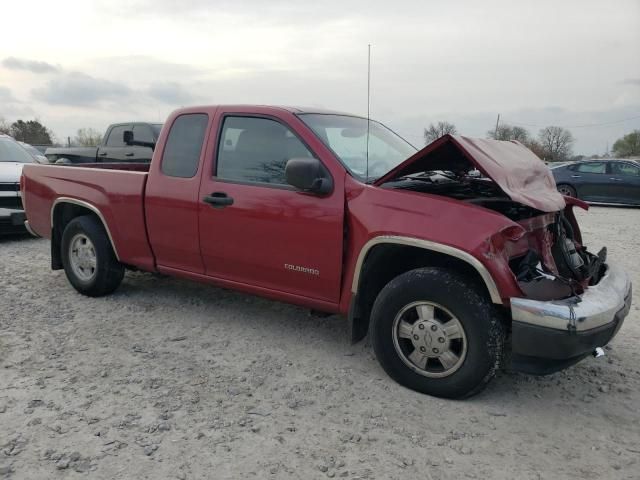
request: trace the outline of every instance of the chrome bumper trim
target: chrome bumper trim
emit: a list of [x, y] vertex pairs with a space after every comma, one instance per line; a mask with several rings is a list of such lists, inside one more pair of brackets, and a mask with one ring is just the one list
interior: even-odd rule
[[583, 331], [601, 327], [614, 321], [615, 315], [631, 301], [631, 282], [627, 273], [619, 267], [609, 264], [607, 271], [598, 284], [587, 288], [581, 296], [555, 301], [539, 301], [522, 298], [513, 298], [510, 300], [512, 320], [543, 327], [567, 331]]

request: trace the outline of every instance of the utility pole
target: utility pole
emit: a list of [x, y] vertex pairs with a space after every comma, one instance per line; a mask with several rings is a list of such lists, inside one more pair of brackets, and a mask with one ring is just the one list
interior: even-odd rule
[[498, 137], [498, 129], [500, 117], [500, 114], [498, 114], [496, 124], [494, 137], [497, 141]]

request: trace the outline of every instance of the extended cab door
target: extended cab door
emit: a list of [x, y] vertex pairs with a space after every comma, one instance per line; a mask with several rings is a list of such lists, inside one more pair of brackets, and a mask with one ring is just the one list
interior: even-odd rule
[[145, 209], [149, 241], [159, 270], [167, 269], [204, 274], [204, 268], [199, 247], [198, 220], [200, 171], [202, 171], [202, 161], [206, 156], [205, 140], [212, 114], [198, 111], [191, 113], [183, 113], [168, 120], [166, 125], [169, 130], [164, 140], [160, 139], [150, 170], [145, 193]]
[[[328, 159], [313, 151], [308, 142], [314, 143], [300, 120], [289, 114], [291, 123], [285, 123], [282, 119], [248, 113], [218, 112], [215, 158], [210, 170], [203, 172], [200, 193], [200, 247], [207, 275], [245, 284], [335, 303], [339, 301], [343, 249], [344, 177], [334, 168], [332, 175], [334, 186], [333, 192], [323, 197], [297, 191], [286, 182], [284, 172], [286, 163], [290, 158], [316, 156], [328, 167]], [[220, 199], [210, 204], [205, 197]]]
[[97, 160], [100, 162], [122, 162], [131, 160], [125, 155], [130, 151], [130, 147], [126, 146], [124, 142], [123, 135], [126, 130], [132, 130], [132, 124], [118, 124], [112, 126], [108, 132], [102, 144], [98, 149], [97, 156]]

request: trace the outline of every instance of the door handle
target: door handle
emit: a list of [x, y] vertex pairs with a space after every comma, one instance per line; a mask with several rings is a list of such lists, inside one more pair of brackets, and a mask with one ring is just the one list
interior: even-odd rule
[[579, 178], [582, 176], [580, 175], [571, 175], [571, 178]]
[[203, 202], [208, 204], [216, 208], [221, 208], [232, 205], [234, 202], [233, 198], [228, 196], [225, 192], [215, 192], [210, 195], [204, 197]]
[[130, 152], [128, 153], [126, 153], [125, 156], [128, 157], [133, 157], [134, 155], [134, 153]]
[[107, 156], [108, 152], [102, 152], [97, 155], [104, 157], [105, 156]]

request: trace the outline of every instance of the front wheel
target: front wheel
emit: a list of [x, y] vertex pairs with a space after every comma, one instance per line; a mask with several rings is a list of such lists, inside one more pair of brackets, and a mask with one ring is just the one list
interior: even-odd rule
[[373, 348], [379, 361], [386, 372], [399, 383], [414, 390], [434, 396], [449, 398], [462, 398], [470, 396], [482, 390], [494, 376], [501, 363], [504, 343], [504, 329], [499, 313], [488, 299], [481, 295], [473, 285], [462, 277], [443, 269], [435, 268], [421, 268], [401, 274], [382, 289], [373, 306], [371, 331]]
[[107, 234], [102, 225], [95, 217], [89, 215], [77, 217], [70, 221], [63, 232], [61, 246], [62, 261], [67, 278], [77, 291], [85, 295], [95, 297], [112, 293], [120, 284], [124, 276], [124, 267], [116, 258]]

